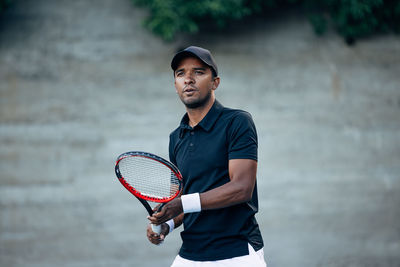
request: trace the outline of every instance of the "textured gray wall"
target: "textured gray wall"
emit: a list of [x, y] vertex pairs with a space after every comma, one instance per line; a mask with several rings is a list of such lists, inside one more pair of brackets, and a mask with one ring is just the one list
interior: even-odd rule
[[222, 81], [216, 97], [227, 106], [246, 109], [252, 113], [258, 129], [259, 139], [259, 162], [258, 179], [261, 211], [258, 216], [266, 244], [265, 250], [268, 266], [400, 266], [400, 38], [393, 36], [376, 37], [359, 42], [355, 47], [347, 47], [334, 33], [318, 39], [304, 19], [294, 15], [237, 25], [223, 36], [215, 33], [196, 38], [184, 36], [174, 43], [165, 43], [140, 27], [145, 12], [132, 6], [130, 0], [72, 1], [15, 1], [13, 6], [0, 16], [0, 266], [169, 266], [180, 245], [179, 232], [175, 231], [161, 247], [147, 243], [144, 232], [147, 223], [145, 210], [118, 182], [113, 172], [116, 155], [129, 150], [145, 150], [167, 157], [168, 133], [177, 126], [184, 110], [175, 93], [169, 63], [176, 48], [190, 44], [205, 46], [213, 51], [221, 72]]

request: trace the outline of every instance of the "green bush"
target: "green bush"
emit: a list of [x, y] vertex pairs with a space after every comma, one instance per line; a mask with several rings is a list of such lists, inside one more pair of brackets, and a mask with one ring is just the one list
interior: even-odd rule
[[306, 0], [304, 5], [309, 14], [311, 23], [313, 24], [314, 28], [317, 33], [323, 33], [330, 23], [337, 31], [350, 44], [359, 38], [369, 36], [376, 33], [386, 33], [392, 31], [398, 33], [400, 30], [400, 1], [376, 0], [342, 0], [338, 1], [328, 0], [323, 1], [313, 0]]
[[0, 0], [0, 13], [10, 4], [12, 0]]
[[[133, 0], [136, 5], [145, 6], [150, 9], [150, 15], [144, 22], [145, 26], [156, 34], [161, 36], [166, 40], [172, 40], [178, 32], [182, 32], [195, 33], [199, 31], [199, 25], [201, 22], [210, 21], [220, 28], [224, 28], [229, 21], [239, 19], [251, 15], [252, 11], [252, 7], [247, 5], [245, 0]], [[257, 7], [253, 7], [255, 10]]]
[[264, 14], [268, 11], [289, 6], [305, 11], [317, 34], [323, 34], [328, 28], [333, 27], [349, 44], [359, 38], [382, 32], [400, 32], [400, 0], [280, 0], [176, 0], [132, 0], [135, 4], [149, 9], [150, 13], [144, 22], [146, 27], [166, 40], [171, 40], [180, 32], [197, 33], [201, 25], [208, 24], [223, 30], [230, 22], [251, 16]]

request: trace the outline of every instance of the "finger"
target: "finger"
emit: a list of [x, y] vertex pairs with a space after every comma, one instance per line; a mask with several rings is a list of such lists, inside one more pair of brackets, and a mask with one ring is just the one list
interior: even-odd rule
[[147, 218], [150, 222], [152, 224], [158, 225], [168, 220], [169, 219], [168, 216], [161, 214], [155, 214], [152, 216], [147, 217]]
[[166, 235], [162, 234], [160, 236], [160, 240], [162, 243], [165, 239], [165, 236]]
[[157, 244], [161, 242], [160, 238], [156, 238], [152, 236], [148, 236], [148, 240], [152, 243], [155, 244]]
[[153, 215], [152, 216], [148, 216], [147, 219], [152, 223], [157, 222], [159, 219], [160, 218]]
[[147, 237], [152, 243], [152, 241], [160, 238], [159, 234], [156, 233], [152, 231], [151, 225], [149, 224], [147, 228], [146, 235], [147, 233]]
[[159, 220], [158, 219], [153, 217], [149, 217], [148, 219], [150, 222], [150, 224], [153, 224], [158, 225], [159, 223], [158, 222]]
[[151, 243], [156, 244], [160, 243], [162, 241], [159, 239], [153, 239], [152, 238]]
[[162, 209], [159, 211], [154, 213], [152, 216], [157, 217], [165, 216], [164, 215], [166, 211], [164, 207], [163, 209]]
[[155, 206], [152, 210], [156, 213], [159, 208], [161, 204], [159, 204]]
[[160, 236], [155, 233], [150, 233], [152, 234], [148, 235], [149, 240], [152, 242], [156, 242], [160, 240]]
[[151, 240], [150, 242], [155, 245], [159, 245], [162, 241], [158, 240]]

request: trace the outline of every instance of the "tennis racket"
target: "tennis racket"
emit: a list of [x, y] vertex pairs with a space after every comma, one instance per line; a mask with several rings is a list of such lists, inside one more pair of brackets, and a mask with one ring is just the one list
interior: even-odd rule
[[[122, 153], [116, 161], [115, 171], [116, 175], [123, 186], [139, 200], [146, 209], [150, 216], [154, 213], [148, 201], [159, 203], [167, 203], [179, 195], [182, 190], [182, 176], [176, 166], [168, 161], [160, 157], [150, 153], [137, 151]], [[156, 225], [151, 224], [153, 232], [160, 234], [161, 230], [161, 225], [156, 226]]]

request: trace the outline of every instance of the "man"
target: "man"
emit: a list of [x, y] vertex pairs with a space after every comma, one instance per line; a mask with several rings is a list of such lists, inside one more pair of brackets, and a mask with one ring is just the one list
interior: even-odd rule
[[209, 51], [199, 47], [191, 46], [175, 54], [171, 64], [174, 74], [176, 92], [187, 109], [179, 127], [171, 133], [169, 148], [170, 159], [181, 171], [183, 178], [183, 195], [167, 203], [160, 211], [149, 217], [150, 222], [157, 225], [161, 224], [162, 231], [160, 235], [155, 234], [148, 226], [147, 236], [151, 243], [160, 244], [169, 232], [183, 223], [185, 228], [181, 233], [183, 244], [171, 267], [188, 266], [266, 266], [263, 254], [263, 241], [255, 216], [258, 210], [258, 202], [256, 184], [257, 158], [257, 136], [255, 127], [250, 114], [244, 111], [225, 108], [215, 98], [215, 92], [220, 82], [217, 66]]

